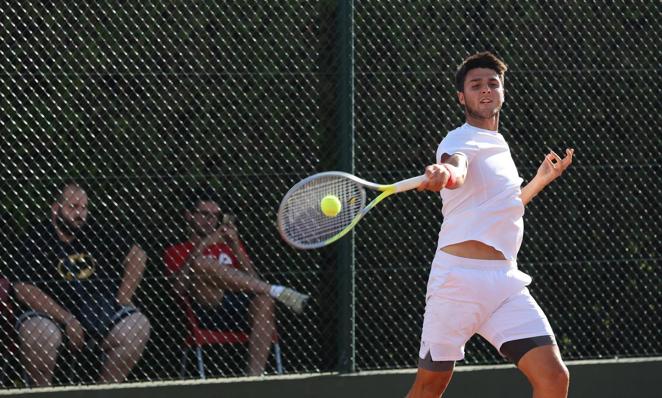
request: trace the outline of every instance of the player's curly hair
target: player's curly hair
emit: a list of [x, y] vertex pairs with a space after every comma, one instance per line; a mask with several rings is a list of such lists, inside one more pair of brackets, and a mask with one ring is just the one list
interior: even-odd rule
[[503, 84], [505, 72], [507, 71], [507, 65], [500, 59], [490, 52], [487, 51], [474, 54], [466, 58], [458, 68], [455, 75], [455, 84], [458, 92], [464, 92], [464, 83], [467, 73], [471, 70], [477, 68], [485, 68], [494, 70], [498, 74], [501, 81]]

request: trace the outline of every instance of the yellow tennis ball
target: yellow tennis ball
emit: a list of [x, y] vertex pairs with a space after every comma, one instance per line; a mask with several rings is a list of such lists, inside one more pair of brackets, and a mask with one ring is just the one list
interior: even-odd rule
[[328, 217], [333, 217], [337, 216], [340, 212], [342, 208], [341, 202], [337, 196], [333, 195], [327, 195], [321, 200], [320, 207], [323, 214]]

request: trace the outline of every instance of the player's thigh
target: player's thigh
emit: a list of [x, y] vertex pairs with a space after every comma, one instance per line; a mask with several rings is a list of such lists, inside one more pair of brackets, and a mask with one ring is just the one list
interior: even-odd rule
[[[488, 340], [494, 347], [500, 350], [505, 343], [520, 340], [533, 343], [525, 345], [524, 352], [520, 352], [519, 356], [524, 355], [526, 351], [537, 346], [555, 344], [553, 331], [545, 314], [525, 287], [521, 292], [514, 294], [501, 304], [479, 328], [478, 333]], [[515, 362], [520, 358], [509, 358]]]
[[547, 385], [559, 387], [567, 387], [569, 376], [568, 370], [562, 360], [560, 352], [557, 345], [546, 345], [533, 348], [523, 355], [518, 363], [518, 367], [525, 375], [534, 386], [539, 385]]
[[454, 361], [464, 359], [464, 344], [469, 340], [486, 316], [479, 302], [470, 300], [462, 301], [434, 295], [427, 298], [421, 338], [421, 347], [419, 353], [419, 358], [423, 358], [430, 352], [434, 361]]

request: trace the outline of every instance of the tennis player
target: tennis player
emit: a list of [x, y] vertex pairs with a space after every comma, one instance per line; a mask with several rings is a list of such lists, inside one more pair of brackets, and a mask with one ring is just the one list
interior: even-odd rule
[[416, 381], [408, 394], [408, 398], [441, 397], [452, 375], [455, 361], [463, 359], [465, 342], [476, 333], [480, 334], [521, 370], [532, 384], [534, 398], [567, 398], [569, 374], [563, 362], [548, 320], [527, 289], [532, 278], [517, 269], [516, 258], [522, 240], [524, 206], [571, 165], [574, 149], [567, 149], [563, 159], [552, 151], [546, 155], [535, 176], [527, 185], [520, 189], [522, 183], [504, 138], [498, 131], [500, 111], [504, 101], [504, 77], [507, 66], [492, 53], [484, 52], [469, 56], [456, 71], [457, 98], [465, 110], [466, 124], [448, 133], [439, 146], [436, 155], [437, 163], [426, 167], [425, 174], [428, 179], [419, 189], [441, 191], [443, 220], [427, 286], [426, 303]]

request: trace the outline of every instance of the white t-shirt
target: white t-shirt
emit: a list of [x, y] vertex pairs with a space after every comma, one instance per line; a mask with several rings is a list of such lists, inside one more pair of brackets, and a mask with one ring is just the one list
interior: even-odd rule
[[443, 153], [450, 155], [460, 153], [465, 155], [468, 161], [468, 172], [464, 183], [458, 190], [442, 189], [440, 193], [443, 203], [442, 212], [444, 219], [440, 230], [437, 250], [451, 244], [471, 240], [480, 241], [502, 252], [506, 259], [515, 260], [523, 238], [523, 222], [524, 206], [520, 198], [522, 180], [519, 176], [508, 146], [502, 135], [495, 131], [480, 129], [465, 123], [460, 127], [448, 133], [437, 148], [436, 159], [439, 164]]

